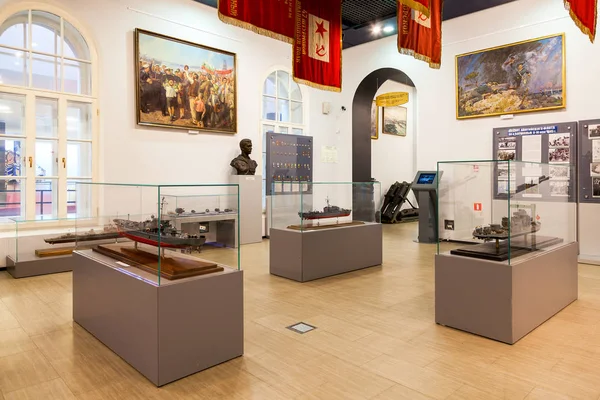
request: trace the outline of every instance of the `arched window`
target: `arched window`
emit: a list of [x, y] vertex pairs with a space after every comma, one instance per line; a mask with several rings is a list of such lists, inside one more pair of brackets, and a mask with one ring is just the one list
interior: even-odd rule
[[266, 134], [270, 132], [299, 135], [306, 135], [306, 130], [304, 120], [304, 104], [301, 90], [299, 85], [294, 81], [288, 72], [282, 70], [278, 70], [271, 73], [264, 82], [262, 96], [262, 117], [261, 119], [263, 142], [263, 208], [266, 207], [265, 197], [266, 193]]
[[0, 22], [0, 157], [5, 157], [5, 163], [0, 165], [0, 216], [16, 216], [28, 219], [42, 219], [64, 217], [74, 214], [82, 204], [90, 204], [90, 194], [76, 193], [74, 181], [84, 181], [93, 179], [93, 157], [96, 137], [95, 120], [97, 106], [92, 79], [93, 53], [81, 32], [69, 21], [56, 13], [43, 10], [22, 10]]

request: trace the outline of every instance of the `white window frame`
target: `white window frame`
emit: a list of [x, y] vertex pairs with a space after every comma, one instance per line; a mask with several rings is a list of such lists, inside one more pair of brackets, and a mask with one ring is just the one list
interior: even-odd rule
[[[62, 220], [67, 218], [67, 183], [79, 179], [89, 181], [96, 181], [99, 169], [99, 118], [98, 95], [98, 58], [93, 39], [86, 28], [79, 23], [76, 18], [59, 8], [49, 4], [24, 2], [10, 4], [2, 7], [0, 14], [0, 25], [14, 14], [31, 10], [46, 12], [56, 15], [69, 22], [82, 36], [86, 42], [90, 55], [91, 95], [84, 95], [19, 86], [0, 84], [0, 92], [25, 96], [25, 136], [24, 141], [27, 160], [22, 160], [22, 171], [21, 175], [25, 180], [25, 188], [20, 191], [25, 194], [25, 215], [20, 216], [27, 221], [43, 221], [46, 226], [52, 226], [52, 220], [56, 221], [56, 225], [62, 225]], [[36, 133], [36, 113], [35, 106], [37, 97], [58, 100], [58, 158], [59, 162], [58, 175], [45, 177], [49, 179], [57, 179], [58, 185], [57, 191], [58, 195], [57, 216], [43, 220], [36, 216], [36, 170], [35, 155]], [[91, 140], [67, 139], [67, 106], [68, 102], [86, 103], [91, 105], [91, 127], [92, 133]], [[89, 142], [92, 146], [92, 165], [91, 176], [68, 177], [66, 165], [69, 161], [67, 155], [67, 142]], [[98, 189], [92, 188], [90, 210], [91, 214], [98, 209]], [[29, 28], [27, 50], [31, 49], [32, 34], [31, 13], [29, 13]], [[31, 86], [32, 67], [29, 63], [29, 85]], [[64, 79], [61, 79], [61, 90], [64, 90]], [[33, 157], [31, 168], [29, 162], [29, 157]], [[33, 54], [29, 52], [29, 62]], [[19, 226], [27, 227], [26, 223]], [[61, 31], [64, 25], [61, 21]], [[61, 47], [61, 57], [64, 51]], [[64, 57], [61, 62], [64, 65]], [[65, 163], [61, 162], [64, 157]]]

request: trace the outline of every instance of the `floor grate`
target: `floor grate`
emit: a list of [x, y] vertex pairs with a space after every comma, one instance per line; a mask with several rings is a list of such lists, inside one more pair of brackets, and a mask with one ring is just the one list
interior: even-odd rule
[[303, 322], [300, 322], [287, 327], [286, 328], [291, 330], [297, 333], [304, 334], [316, 329], [318, 329], [316, 327]]

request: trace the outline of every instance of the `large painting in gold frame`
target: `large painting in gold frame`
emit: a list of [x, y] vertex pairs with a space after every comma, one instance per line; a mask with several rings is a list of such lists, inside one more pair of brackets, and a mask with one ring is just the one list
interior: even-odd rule
[[456, 56], [456, 119], [462, 119], [558, 109], [566, 107], [565, 50], [565, 35], [562, 33], [472, 52]]
[[136, 28], [135, 36], [136, 110], [138, 124], [142, 125], [187, 130], [197, 130], [207, 132], [237, 133], [237, 125], [236, 54], [143, 30]]

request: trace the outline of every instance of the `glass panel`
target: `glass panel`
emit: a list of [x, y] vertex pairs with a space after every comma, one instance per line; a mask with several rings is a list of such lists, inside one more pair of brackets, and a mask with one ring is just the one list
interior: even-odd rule
[[[0, 165], [0, 176], [21, 176], [24, 172], [22, 168], [22, 158], [24, 155], [24, 141], [16, 139], [7, 139], [5, 140], [0, 140], [0, 157], [4, 156], [5, 163]], [[0, 136], [2, 133], [1, 126], [0, 128]]]
[[303, 135], [304, 133], [303, 134], [303, 129], [295, 128], [293, 128], [292, 131], [293, 134], [296, 135]]
[[92, 140], [92, 122], [91, 113], [92, 105], [88, 103], [73, 102], [69, 101], [67, 104], [67, 135], [68, 139], [87, 140]]
[[41, 138], [58, 138], [58, 100], [43, 98], [36, 98], [36, 137]]
[[85, 180], [79, 179], [76, 181], [67, 181], [67, 212], [69, 216], [87, 216], [91, 215], [92, 186], [85, 184], [77, 184], [77, 182], [91, 182], [91, 180]]
[[276, 83], [276, 73], [274, 72], [269, 75], [265, 81], [264, 85], [263, 94], [271, 96], [276, 96], [275, 81]]
[[0, 84], [23, 86], [28, 86], [29, 79], [28, 74], [28, 53], [22, 51], [18, 51], [0, 48]]
[[292, 123], [296, 123], [301, 124], [303, 123], [303, 107], [302, 103], [292, 101], [291, 105], [292, 111]]
[[36, 140], [35, 158], [36, 176], [42, 177], [51, 176], [58, 176], [58, 140]]
[[22, 11], [15, 14], [8, 18], [0, 27], [0, 45], [4, 45], [14, 47], [27, 48], [28, 26], [28, 15], [29, 11]]
[[58, 188], [58, 179], [43, 178], [41, 179], [36, 179], [36, 219], [54, 218], [57, 214], [58, 194], [57, 186]]
[[34, 54], [32, 62], [32, 86], [35, 88], [51, 90], [60, 90], [60, 60], [56, 57]]
[[278, 90], [277, 97], [281, 99], [289, 99], [289, 75], [287, 72], [281, 71], [277, 71], [277, 76]]
[[60, 17], [50, 13], [39, 11], [32, 11], [32, 50], [47, 53], [59, 55], [61, 54], [60, 47]]
[[296, 82], [292, 81], [291, 84], [291, 99], [294, 100], [298, 101], [302, 101], [302, 95], [300, 87]]
[[289, 134], [289, 128], [287, 127], [279, 127], [278, 132], [279, 133], [285, 134]]
[[91, 65], [87, 63], [64, 59], [64, 88], [64, 92], [86, 95], [91, 95]]
[[275, 98], [271, 98], [269, 97], [263, 96], [263, 119], [268, 120], [275, 120], [276, 118], [276, 111]]
[[0, 93], [0, 133], [8, 135], [21, 136], [25, 136], [25, 105], [26, 97], [22, 95], [9, 94], [5, 93]]
[[67, 21], [63, 19], [64, 41], [64, 56], [67, 57], [76, 58], [84, 60], [90, 60], [90, 55], [89, 48], [87, 43], [79, 31], [71, 24]]
[[289, 100], [278, 100], [278, 114], [279, 118], [278, 121], [284, 122], [288, 122], [290, 121], [289, 108], [290, 107]]
[[0, 216], [7, 217], [17, 217], [24, 216], [25, 206], [25, 179], [9, 179], [0, 179]]
[[67, 177], [90, 177], [92, 174], [92, 144], [88, 142], [69, 142], [67, 145]]

